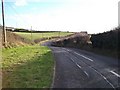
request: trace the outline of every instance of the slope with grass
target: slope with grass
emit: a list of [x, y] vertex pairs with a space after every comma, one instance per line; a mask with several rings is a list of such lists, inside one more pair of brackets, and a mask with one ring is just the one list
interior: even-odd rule
[[53, 71], [54, 62], [52, 54], [50, 49], [46, 47], [35, 45], [37, 46], [22, 46], [14, 48], [5, 49], [4, 48], [2, 52], [3, 54], [2, 56], [3, 60], [2, 64], [3, 76], [2, 74], [3, 78], [2, 80], [3, 82], [2, 84], [3, 88], [49, 88], [51, 86]]
[[[8, 31], [6, 33], [7, 47], [12, 47], [21, 46], [28, 45], [32, 44], [30, 40], [26, 38], [24, 38], [12, 32]], [[2, 34], [2, 40], [1, 41], [3, 42], [4, 38]], [[4, 46], [2, 42], [2, 44], [3, 48]], [[1, 31], [2, 31], [2, 29], [0, 29]], [[2, 33], [2, 32], [1, 32], [1, 33]]]

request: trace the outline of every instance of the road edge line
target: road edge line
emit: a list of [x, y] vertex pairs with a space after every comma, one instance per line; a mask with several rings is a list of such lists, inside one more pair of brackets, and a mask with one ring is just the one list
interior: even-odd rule
[[[55, 56], [53, 52], [52, 52], [54, 63], [53, 71], [53, 75], [51, 76], [53, 76], [51, 85], [50, 86], [50, 90], [52, 90], [52, 89], [54, 85], [55, 77], [56, 71], [55, 73], [56, 69], [56, 61], [54, 57]], [[54, 51], [51, 49], [50, 47], [51, 51]]]

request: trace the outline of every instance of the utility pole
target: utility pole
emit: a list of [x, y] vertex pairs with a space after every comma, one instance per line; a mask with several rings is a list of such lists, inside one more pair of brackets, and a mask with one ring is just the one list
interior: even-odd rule
[[3, 0], [1, 0], [2, 4], [2, 14], [3, 26], [3, 36], [4, 42], [3, 43], [5, 47], [7, 46], [6, 33], [5, 25], [4, 16], [4, 7]]

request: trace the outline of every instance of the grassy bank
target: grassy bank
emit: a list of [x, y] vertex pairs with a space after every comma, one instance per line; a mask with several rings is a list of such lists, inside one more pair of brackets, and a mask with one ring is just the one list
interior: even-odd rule
[[2, 56], [3, 60], [2, 64], [3, 76], [3, 82], [2, 84], [3, 88], [49, 88], [51, 86], [53, 71], [54, 62], [53, 57], [51, 51], [51, 50], [46, 47], [40, 46], [26, 46], [22, 47], [19, 47], [7, 49], [3, 49], [2, 54], [3, 54]]
[[[57, 32], [49, 32], [47, 33], [32, 33], [32, 40], [43, 38], [47, 38], [60, 36], [64, 36], [72, 34], [73, 33], [65, 32], [59, 32], [61, 33]], [[31, 33], [19, 32], [13, 32], [25, 38], [30, 39], [31, 39]]]
[[[22, 37], [12, 32], [8, 31], [6, 33], [6, 37], [7, 43], [6, 47], [13, 48], [11, 47], [22, 46], [29, 45], [33, 44], [30, 40]], [[4, 39], [3, 34], [1, 38], [2, 40], [1, 39], [2, 43], [1, 42], [3, 48], [4, 46], [3, 41], [4, 43]]]

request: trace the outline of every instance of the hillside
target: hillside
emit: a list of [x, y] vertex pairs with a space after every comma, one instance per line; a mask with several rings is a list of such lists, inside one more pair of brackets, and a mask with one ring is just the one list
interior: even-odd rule
[[[31, 41], [20, 36], [12, 32], [8, 31], [6, 33], [7, 38], [6, 36], [7, 40], [7, 47], [9, 47], [18, 46], [31, 44]], [[2, 42], [3, 42], [3, 35], [2, 36]], [[2, 44], [2, 45], [4, 48], [3, 43]]]

